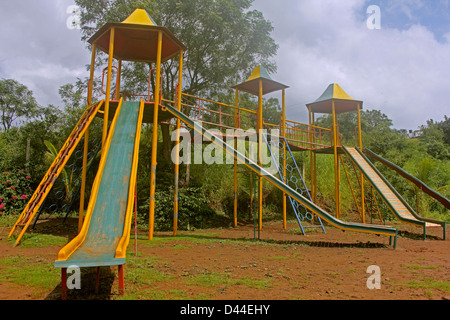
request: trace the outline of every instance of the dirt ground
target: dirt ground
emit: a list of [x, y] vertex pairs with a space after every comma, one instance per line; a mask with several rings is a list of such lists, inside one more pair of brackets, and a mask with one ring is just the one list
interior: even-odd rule
[[[422, 240], [421, 230], [411, 226], [395, 225], [401, 231], [396, 249], [389, 245], [389, 238], [353, 232], [346, 232], [327, 226], [325, 234], [317, 230], [309, 231], [305, 237], [291, 232], [299, 227], [293, 223], [288, 225], [288, 230], [283, 230], [281, 222], [270, 222], [264, 224], [259, 241], [253, 241], [254, 231], [252, 224], [241, 224], [238, 229], [228, 228], [201, 230], [179, 233], [180, 239], [173, 239], [170, 233], [155, 233], [155, 243], [145, 240], [145, 234], [140, 235], [138, 245], [139, 258], [159, 259], [165, 263], [157, 264], [158, 271], [167, 276], [163, 282], [156, 281], [150, 285], [131, 284], [126, 275], [125, 282], [126, 295], [135, 290], [129, 299], [139, 299], [139, 289], [146, 292], [159, 291], [167, 293], [160, 299], [197, 299], [204, 297], [211, 300], [450, 300], [450, 256], [449, 235], [447, 231], [447, 240], [442, 241], [442, 229], [429, 229], [427, 240]], [[0, 300], [60, 300], [60, 285], [45, 292], [36, 292], [35, 287], [20, 285], [0, 278]], [[38, 248], [12, 247], [11, 242], [6, 241], [7, 229], [0, 233], [0, 258], [10, 256], [39, 257], [43, 263], [53, 263], [61, 246]], [[204, 274], [211, 275], [227, 275], [229, 279], [253, 279], [253, 285], [246, 285], [242, 282], [196, 285], [187, 280]], [[39, 226], [35, 232], [46, 232], [64, 236], [69, 239], [75, 235], [76, 220], [72, 220], [69, 224], [64, 226], [50, 224]], [[110, 268], [106, 295], [100, 296], [90, 295], [80, 299], [118, 299], [117, 268]], [[381, 272], [381, 289], [368, 289], [367, 281], [372, 274], [367, 272], [368, 267], [377, 265]], [[134, 255], [134, 240], [132, 236], [129, 248], [129, 255]], [[59, 268], [49, 271], [59, 275]], [[176, 290], [178, 297], [171, 297]]]

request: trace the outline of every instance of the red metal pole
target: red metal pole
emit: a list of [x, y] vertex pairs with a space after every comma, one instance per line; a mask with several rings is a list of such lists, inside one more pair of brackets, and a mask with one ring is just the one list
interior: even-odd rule
[[100, 277], [100, 267], [97, 267], [96, 279], [95, 292], [97, 294], [99, 293], [99, 289]]
[[119, 287], [119, 293], [120, 295], [124, 295], [124, 265], [119, 265], [118, 268]]
[[135, 188], [135, 254], [137, 257], [137, 183], [136, 181]]
[[63, 300], [67, 300], [67, 268], [62, 268], [61, 271], [61, 282], [62, 294], [61, 299]]

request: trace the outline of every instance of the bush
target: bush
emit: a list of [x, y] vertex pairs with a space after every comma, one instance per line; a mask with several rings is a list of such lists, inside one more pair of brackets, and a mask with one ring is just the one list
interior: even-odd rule
[[32, 191], [30, 187], [31, 179], [28, 172], [24, 170], [4, 170], [0, 175], [0, 214], [9, 214], [20, 213], [23, 209], [29, 200], [32, 194]]
[[[203, 227], [209, 219], [211, 219], [215, 213], [209, 206], [209, 200], [202, 192], [200, 188], [193, 187], [179, 188], [179, 197], [178, 230], [190, 230]], [[172, 230], [173, 226], [173, 210], [174, 206], [173, 197], [174, 195], [173, 188], [165, 191], [156, 191], [155, 194], [156, 205], [155, 210], [155, 230], [166, 231]], [[148, 222], [149, 203], [148, 199], [145, 204], [139, 207], [140, 217], [139, 221], [142, 221], [142, 216], [146, 216]]]

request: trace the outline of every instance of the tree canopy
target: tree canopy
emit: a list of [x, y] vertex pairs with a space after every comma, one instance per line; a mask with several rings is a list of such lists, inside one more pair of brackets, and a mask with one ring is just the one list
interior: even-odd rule
[[[273, 28], [270, 22], [266, 20], [261, 12], [251, 9], [252, 0], [165, 0], [161, 1], [151, 0], [116, 0], [112, 1], [98, 0], [76, 0], [76, 4], [81, 8], [82, 39], [86, 41], [103, 25], [108, 22], [119, 22], [124, 20], [137, 8], [145, 9], [155, 21], [159, 25], [166, 27], [178, 38], [183, 42], [188, 49], [185, 55], [184, 70], [184, 82], [183, 91], [190, 94], [206, 94], [210, 97], [238, 83], [258, 64], [262, 64], [271, 72], [276, 71], [276, 66], [272, 59], [276, 54], [278, 47], [271, 35]], [[148, 82], [149, 66], [141, 63], [125, 63], [123, 75], [124, 89], [132, 93], [142, 91], [141, 84]], [[177, 59], [164, 64], [163, 68], [164, 88], [164, 96], [170, 96], [174, 91], [178, 76], [178, 63]]]
[[12, 126], [14, 122], [21, 118], [28, 119], [33, 118], [39, 114], [39, 107], [35, 99], [31, 90], [30, 90], [24, 85], [13, 79], [4, 79], [0, 81], [0, 112], [2, 127], [3, 131], [8, 131]]

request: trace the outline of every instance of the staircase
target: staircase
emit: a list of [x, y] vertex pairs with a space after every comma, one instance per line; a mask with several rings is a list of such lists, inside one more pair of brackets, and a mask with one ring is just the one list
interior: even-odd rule
[[103, 104], [103, 100], [97, 104], [95, 104], [86, 109], [82, 116], [56, 157], [36, 190], [11, 230], [8, 236], [10, 238], [18, 226], [23, 226], [22, 230], [15, 242], [14, 247], [18, 245], [31, 222], [35, 217], [38, 211], [60, 174], [69, 159], [99, 110]]

